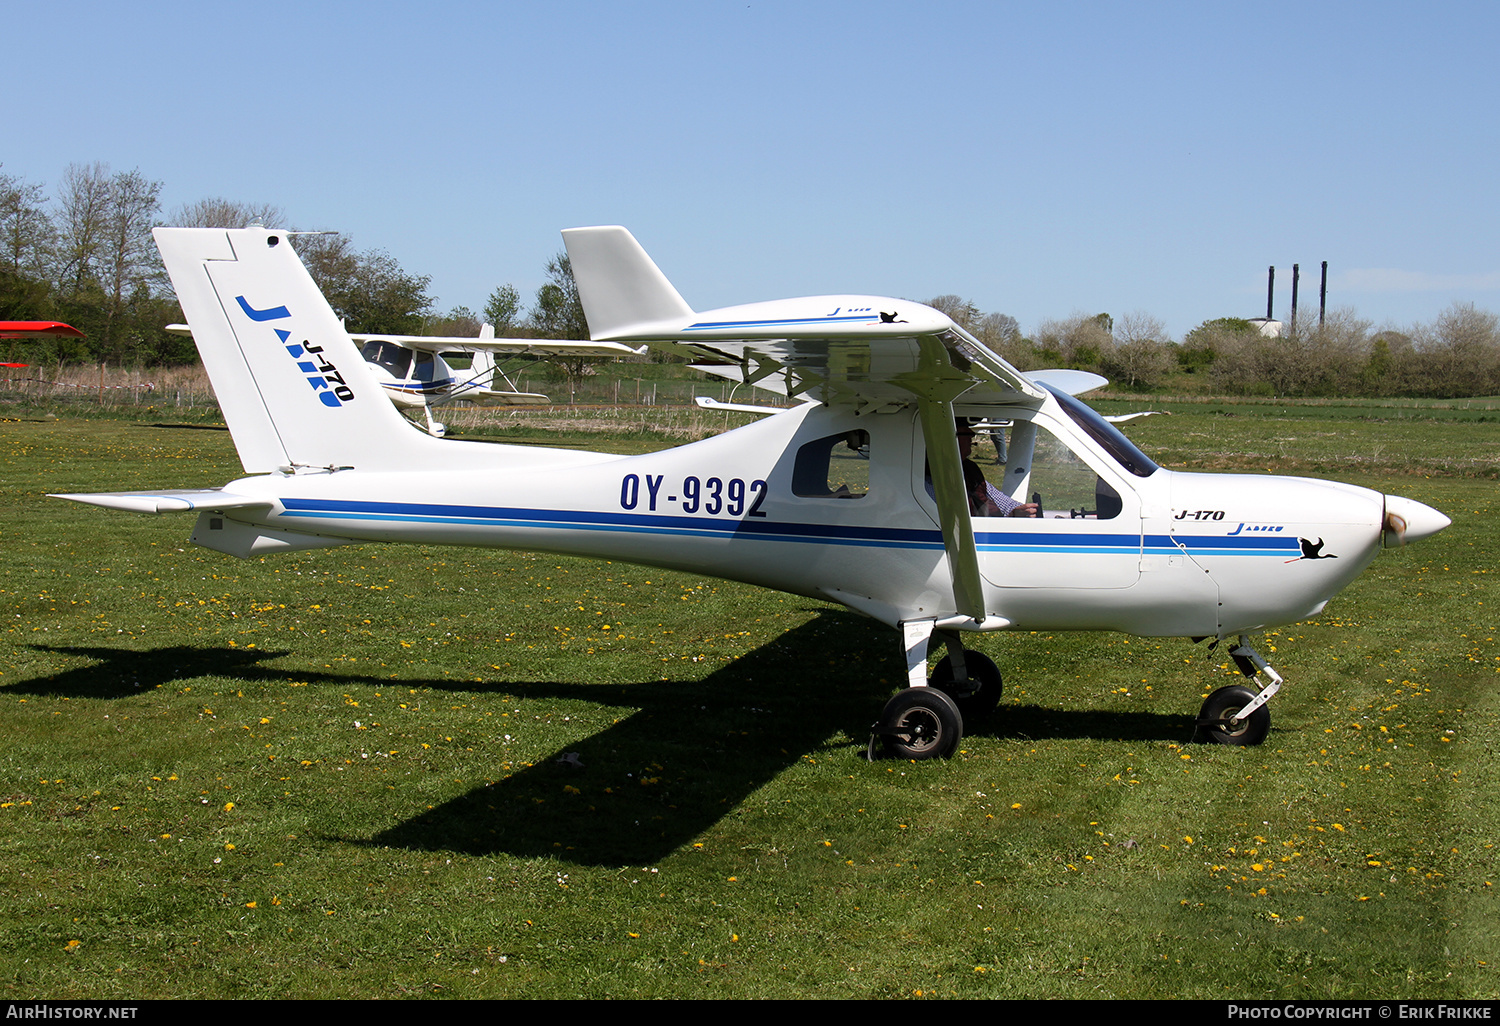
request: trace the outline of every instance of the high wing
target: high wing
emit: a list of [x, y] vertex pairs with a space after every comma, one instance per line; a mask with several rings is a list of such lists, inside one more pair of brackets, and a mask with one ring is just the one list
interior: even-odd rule
[[416, 336], [372, 334], [351, 334], [349, 338], [361, 345], [371, 342], [388, 342], [416, 351], [438, 353], [458, 352], [471, 353], [485, 352], [515, 355], [580, 357], [618, 357], [642, 354], [646, 347], [631, 347], [612, 342], [549, 339]]
[[872, 410], [911, 403], [916, 395], [938, 391], [973, 402], [1002, 402], [1040, 405], [1047, 393], [939, 311], [918, 303], [872, 296], [811, 297], [745, 305], [699, 313], [692, 310], [624, 227], [593, 227], [564, 230], [563, 234], [591, 331], [596, 340], [651, 343], [682, 355], [704, 371], [793, 396]]
[[[484, 324], [478, 337], [417, 336], [386, 334], [349, 334], [366, 362], [375, 366], [377, 379], [389, 398], [403, 411], [421, 410], [426, 419], [426, 430], [440, 438], [446, 429], [432, 418], [432, 408], [459, 400], [481, 406], [511, 406], [547, 404], [548, 395], [521, 391], [496, 362], [496, 355], [565, 358], [615, 358], [643, 353], [646, 347], [632, 348], [615, 342], [495, 337], [493, 326]], [[165, 329], [176, 334], [192, 335], [188, 324], [171, 324]], [[467, 369], [452, 364], [459, 357], [473, 357]]]
[[568, 229], [562, 232], [591, 333], [596, 340], [651, 343], [685, 356], [702, 369], [749, 384], [775, 381], [772, 391], [870, 414], [916, 404], [927, 443], [928, 461], [959, 614], [982, 621], [985, 617], [980, 572], [954, 424], [953, 402], [1042, 406], [1049, 394], [938, 310], [914, 302], [863, 295], [809, 297], [694, 312], [626, 228], [611, 226]]
[[[478, 337], [453, 337], [350, 333], [349, 338], [361, 346], [369, 342], [389, 342], [410, 350], [435, 353], [450, 352], [478, 353], [483, 352], [541, 356], [616, 357], [639, 355], [645, 351], [644, 347], [631, 347], [611, 342], [546, 339]], [[169, 324], [164, 330], [181, 335], [192, 335], [187, 324]], [[0, 322], [1, 329], [6, 322]]]
[[53, 338], [85, 338], [84, 333], [66, 323], [45, 321], [0, 321], [0, 340], [11, 340]]

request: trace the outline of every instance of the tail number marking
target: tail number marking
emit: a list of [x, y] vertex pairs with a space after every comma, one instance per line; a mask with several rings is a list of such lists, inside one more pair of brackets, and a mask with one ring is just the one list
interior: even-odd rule
[[[766, 513], [759, 508], [765, 499], [767, 485], [763, 479], [747, 483], [740, 478], [723, 479], [712, 477], [702, 480], [695, 476], [683, 478], [680, 494], [660, 495], [665, 475], [644, 475], [645, 498], [648, 511], [656, 513], [659, 504], [678, 504], [685, 514], [703, 513], [713, 517], [723, 514], [733, 517], [765, 517]], [[634, 510], [641, 504], [643, 479], [640, 475], [628, 474], [622, 478], [620, 504], [623, 509]], [[745, 504], [752, 492], [755, 496], [747, 513]]]

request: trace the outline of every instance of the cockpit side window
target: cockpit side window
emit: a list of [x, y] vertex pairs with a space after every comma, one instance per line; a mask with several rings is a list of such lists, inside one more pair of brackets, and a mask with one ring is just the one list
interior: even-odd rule
[[366, 361], [382, 367], [398, 378], [405, 378], [411, 363], [412, 351], [391, 343], [379, 341], [370, 341], [363, 346], [362, 355]]
[[988, 508], [1008, 509], [1015, 503], [1036, 503], [1039, 517], [1050, 519], [1111, 519], [1121, 514], [1124, 505], [1117, 490], [1046, 426], [1030, 420], [998, 421], [973, 419], [975, 436], [969, 459], [980, 471], [992, 495], [999, 494], [1013, 501], [993, 501]]
[[864, 497], [869, 491], [870, 434], [863, 430], [855, 430], [808, 442], [799, 448], [793, 467], [792, 488], [794, 494], [802, 497], [855, 499]]

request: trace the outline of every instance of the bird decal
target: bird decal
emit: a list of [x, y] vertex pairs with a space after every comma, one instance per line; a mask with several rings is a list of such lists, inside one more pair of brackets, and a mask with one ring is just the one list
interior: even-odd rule
[[1325, 541], [1320, 537], [1316, 543], [1304, 538], [1299, 539], [1302, 554], [1302, 558], [1311, 559], [1338, 558], [1336, 554], [1320, 554]]

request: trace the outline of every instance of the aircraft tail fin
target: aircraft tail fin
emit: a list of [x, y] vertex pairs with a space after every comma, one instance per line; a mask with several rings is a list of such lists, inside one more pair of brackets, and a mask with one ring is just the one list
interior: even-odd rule
[[627, 229], [618, 226], [570, 228], [562, 233], [593, 340], [650, 337], [650, 326], [668, 323], [675, 327], [695, 313]]
[[291, 247], [285, 232], [261, 228], [225, 229], [156, 228], [154, 235], [246, 471], [255, 474], [287, 467], [357, 466], [364, 470], [412, 466], [440, 443], [413, 429], [386, 398], [355, 345]]

